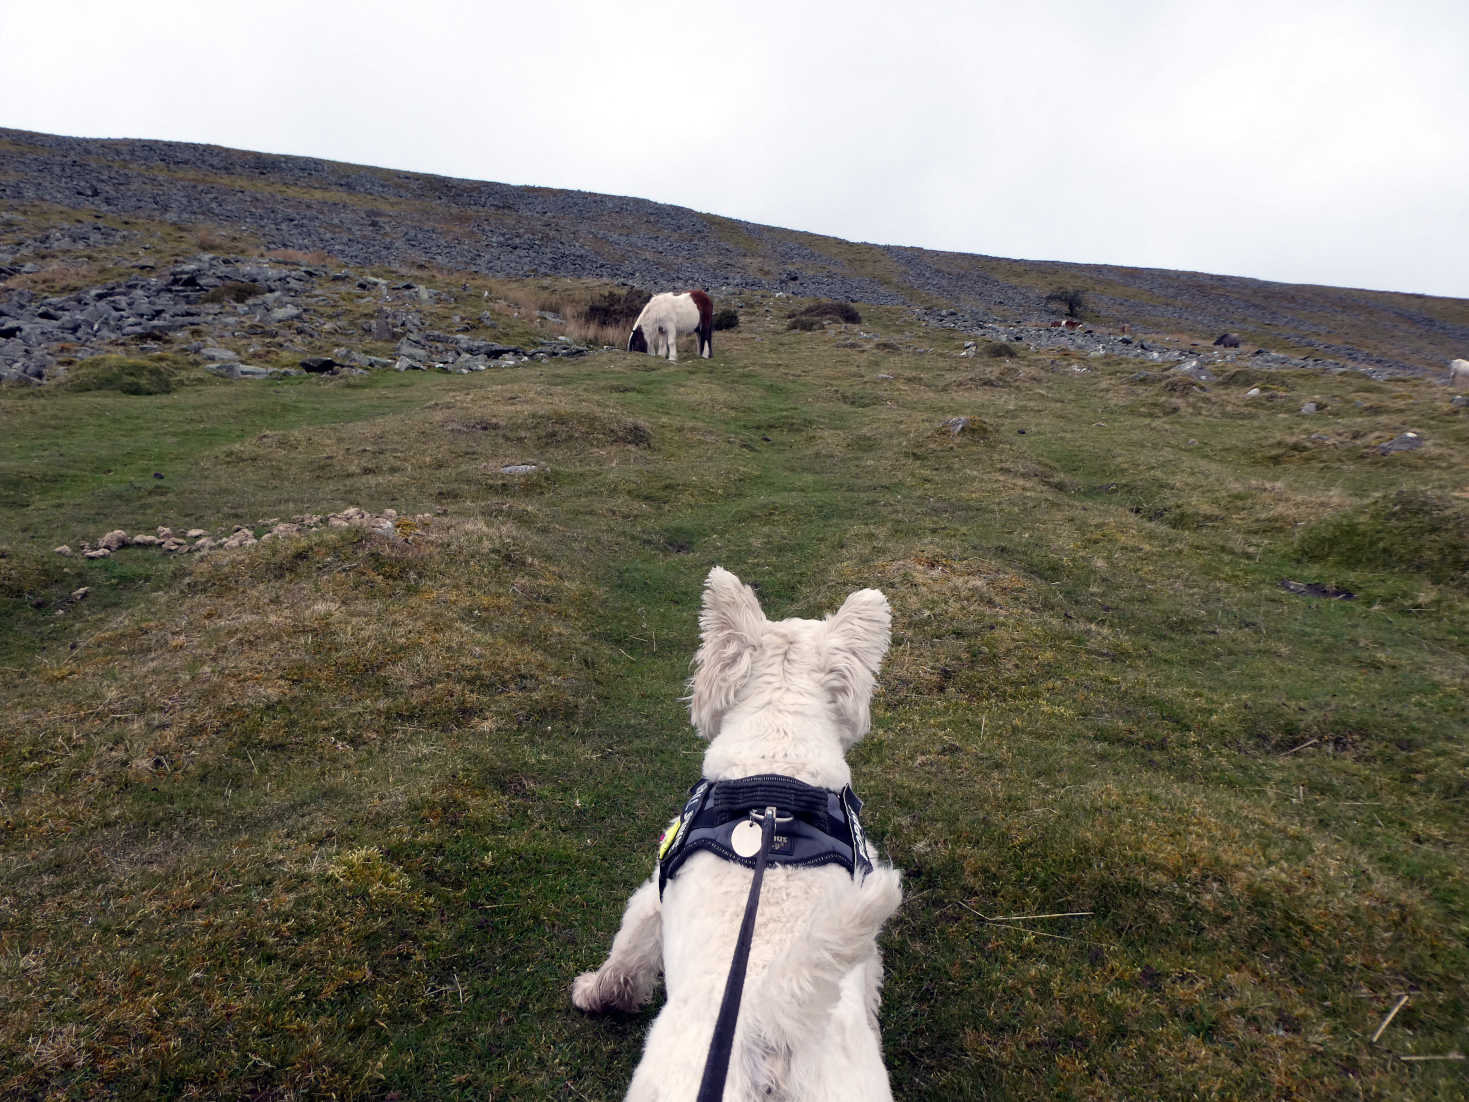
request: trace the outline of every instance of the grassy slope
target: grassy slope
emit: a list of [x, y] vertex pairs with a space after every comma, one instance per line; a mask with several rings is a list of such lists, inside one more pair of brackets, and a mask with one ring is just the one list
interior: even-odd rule
[[[388, 376], [198, 387], [150, 398], [52, 392], [0, 396], [6, 732], [0, 742], [0, 1093], [70, 1097], [260, 1095], [612, 1098], [621, 1094], [649, 1018], [587, 1020], [567, 1003], [570, 977], [597, 962], [700, 753], [680, 706], [703, 573], [717, 561], [759, 585], [770, 614], [821, 615], [860, 585], [879, 585], [894, 603], [895, 636], [870, 737], [853, 756], [872, 831], [907, 876], [908, 899], [888, 933], [885, 1045], [898, 1097], [1456, 1097], [1464, 1064], [1396, 1058], [1465, 1051], [1469, 885], [1464, 874], [1469, 595], [1462, 579], [1300, 560], [1297, 532], [1407, 485], [1454, 505], [1469, 467], [1469, 424], [1432, 385], [1272, 376], [1278, 399], [1245, 399], [1245, 378], [1196, 395], [1128, 381], [1134, 366], [1033, 355], [999, 363], [958, 358], [891, 311], [863, 318], [900, 351], [878, 352], [844, 332], [793, 333], [755, 296], [711, 365], [611, 353], [465, 378]], [[185, 563], [133, 548], [102, 564], [60, 560], [49, 547], [114, 527], [241, 523], [352, 504], [430, 516], [390, 542], [351, 529]], [[1305, 600], [1277, 587], [1281, 577], [1338, 584], [1359, 594], [1353, 602]], [[1409, 427], [1429, 438], [1424, 451], [1383, 457], [1369, 447]], [[1403, 992], [1412, 997], [1375, 1046], [1370, 1035]], [[982, 918], [1076, 911], [1083, 917], [996, 922]], [[957, 437], [938, 427], [960, 413], [976, 420]], [[523, 460], [545, 467], [527, 478], [498, 471]], [[1307, 397], [1328, 403], [1314, 419], [1296, 412]]]

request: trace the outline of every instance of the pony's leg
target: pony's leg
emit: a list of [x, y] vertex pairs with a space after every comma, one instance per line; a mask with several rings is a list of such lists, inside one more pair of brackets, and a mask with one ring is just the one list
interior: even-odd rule
[[667, 357], [670, 362], [677, 362], [678, 358], [677, 353], [677, 329], [675, 325], [670, 325], [667, 331], [666, 337], [668, 350]]

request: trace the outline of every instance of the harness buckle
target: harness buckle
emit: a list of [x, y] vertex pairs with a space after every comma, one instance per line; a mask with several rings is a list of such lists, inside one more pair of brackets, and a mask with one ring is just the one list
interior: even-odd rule
[[758, 823], [762, 822], [767, 817], [771, 817], [776, 824], [791, 822], [795, 817], [794, 815], [784, 816], [779, 815], [777, 807], [767, 806], [763, 813], [751, 808], [747, 814], [750, 819]]

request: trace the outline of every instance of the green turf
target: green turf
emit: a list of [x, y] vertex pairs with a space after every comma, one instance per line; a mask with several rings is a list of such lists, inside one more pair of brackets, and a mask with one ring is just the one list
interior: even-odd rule
[[[570, 979], [598, 962], [701, 753], [682, 705], [703, 576], [717, 562], [757, 585], [770, 615], [822, 615], [860, 586], [881, 587], [894, 605], [894, 636], [869, 737], [852, 755], [872, 834], [906, 876], [906, 900], [886, 935], [885, 1054], [901, 1099], [1462, 1097], [1466, 1064], [1439, 1058], [1466, 1051], [1469, 902], [1465, 839], [1469, 595], [1456, 545], [1423, 537], [1464, 523], [1469, 422], [1437, 386], [1296, 373], [1271, 379], [1285, 397], [1246, 398], [1246, 378], [1196, 392], [1133, 379], [1135, 364], [1024, 352], [1017, 359], [959, 358], [960, 335], [921, 330], [903, 311], [862, 306], [866, 343], [844, 330], [788, 332], [788, 305], [752, 295], [714, 360], [667, 363], [614, 351], [461, 377], [394, 374], [187, 386], [152, 395], [66, 390], [0, 394], [0, 706], [0, 1092], [19, 1097], [618, 1098], [652, 1014], [593, 1020], [570, 1009]], [[217, 529], [356, 505], [415, 517], [394, 540], [351, 528], [195, 558], [130, 547], [99, 563], [54, 555], [55, 545], [162, 525]], [[1375, 446], [1410, 427], [1429, 441], [1422, 451], [1382, 456]], [[1351, 601], [1290, 593], [1282, 579], [1350, 590]], [[1411, 490], [1413, 524], [1386, 505]], [[1404, 993], [1410, 997], [1375, 1044], [1372, 1034]]]

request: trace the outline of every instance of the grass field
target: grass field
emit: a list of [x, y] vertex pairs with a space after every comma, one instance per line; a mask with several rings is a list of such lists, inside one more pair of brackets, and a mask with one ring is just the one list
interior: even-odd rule
[[[467, 376], [385, 375], [207, 384], [142, 396], [58, 389], [0, 394], [0, 1097], [617, 1099], [652, 1015], [593, 1020], [570, 1008], [570, 979], [598, 963], [702, 752], [681, 705], [703, 575], [718, 562], [757, 586], [770, 616], [825, 614], [856, 587], [881, 587], [894, 606], [894, 636], [870, 735], [852, 754], [869, 830], [906, 877], [906, 901], [886, 933], [885, 1051], [898, 1098], [1463, 1098], [1469, 1084], [1469, 484], [1469, 415], [1432, 382], [1241, 372], [1206, 390], [1134, 377], [1135, 364], [1024, 352], [1017, 359], [959, 358], [961, 335], [919, 330], [903, 311], [863, 308], [864, 326], [788, 332], [785, 302], [751, 295], [713, 361], [664, 362], [614, 351]], [[51, 552], [113, 529], [228, 528], [351, 506], [400, 512], [394, 536], [348, 527], [195, 558], [132, 547], [97, 562]], [[1377, 446], [1410, 429], [1427, 440], [1422, 450], [1382, 455]], [[1353, 599], [1302, 596], [1280, 582], [1336, 586]]]

